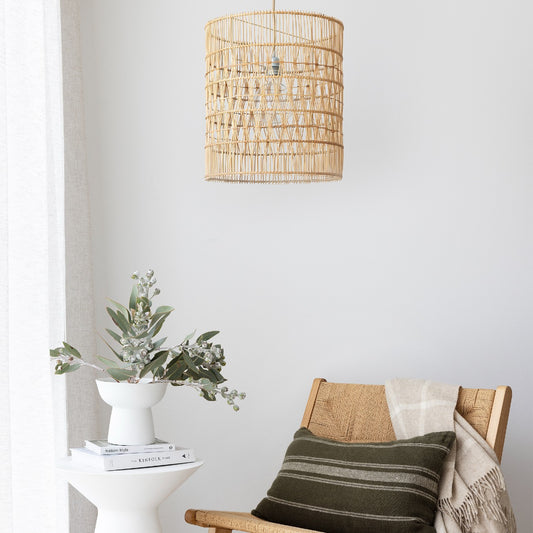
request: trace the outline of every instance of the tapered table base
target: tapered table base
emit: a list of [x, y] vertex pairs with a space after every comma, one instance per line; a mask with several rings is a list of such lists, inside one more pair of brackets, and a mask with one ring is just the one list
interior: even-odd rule
[[68, 482], [97, 507], [98, 515], [95, 533], [162, 533], [158, 512], [159, 505], [202, 465], [202, 461], [178, 465], [106, 472], [79, 465], [75, 465], [69, 457], [59, 461], [58, 468]]

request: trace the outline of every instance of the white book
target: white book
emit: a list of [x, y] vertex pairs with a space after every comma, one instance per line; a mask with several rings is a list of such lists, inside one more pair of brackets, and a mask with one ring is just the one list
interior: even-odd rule
[[85, 440], [85, 447], [92, 452], [103, 455], [113, 454], [134, 453], [141, 453], [158, 452], [175, 450], [175, 445], [171, 443], [158, 439], [157, 438], [153, 444], [143, 445], [115, 445], [103, 440]]
[[84, 448], [72, 448], [71, 451], [73, 463], [94, 467], [105, 471], [131, 469], [187, 463], [195, 461], [195, 455], [193, 450], [186, 448], [177, 448], [173, 450], [161, 452], [143, 453], [135, 453], [104, 455], [94, 453]]

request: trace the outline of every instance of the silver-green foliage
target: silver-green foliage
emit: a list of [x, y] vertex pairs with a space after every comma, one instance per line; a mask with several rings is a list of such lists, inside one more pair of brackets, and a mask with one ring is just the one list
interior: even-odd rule
[[219, 331], [211, 331], [201, 334], [193, 342], [194, 332], [187, 336], [181, 343], [171, 346], [164, 346], [168, 337], [156, 339], [165, 321], [174, 309], [169, 306], [161, 306], [152, 311], [152, 298], [160, 293], [159, 288], [154, 288], [156, 281], [153, 270], [149, 270], [142, 277], [136, 272], [131, 276], [136, 282], [133, 287], [127, 307], [110, 299], [112, 306], [106, 309], [117, 330], [105, 329], [116, 344], [115, 348], [106, 342], [116, 359], [96, 356], [103, 367], [86, 362], [77, 349], [65, 342], [59, 347], [50, 350], [50, 355], [55, 361], [55, 374], [62, 374], [72, 372], [83, 366], [90, 366], [108, 374], [117, 381], [139, 382], [143, 378], [150, 378], [155, 382], [166, 382], [176, 386], [189, 386], [197, 389], [206, 400], [214, 401], [220, 394], [235, 411], [239, 409], [235, 402], [236, 398], [245, 399], [245, 394], [220, 385], [226, 381], [221, 372], [226, 363], [223, 347], [210, 341]]

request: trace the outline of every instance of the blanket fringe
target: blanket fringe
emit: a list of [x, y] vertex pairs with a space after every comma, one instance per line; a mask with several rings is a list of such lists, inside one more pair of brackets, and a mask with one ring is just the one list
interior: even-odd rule
[[478, 524], [484, 514], [489, 519], [500, 523], [504, 525], [507, 533], [516, 533], [517, 528], [513, 512], [509, 507], [503, 505], [501, 501], [501, 495], [506, 490], [503, 476], [499, 468], [495, 467], [485, 475], [468, 488], [468, 493], [460, 507], [454, 507], [450, 498], [439, 499], [438, 504], [439, 510], [451, 516], [455, 522], [459, 525], [462, 533], [469, 533], [474, 525]]

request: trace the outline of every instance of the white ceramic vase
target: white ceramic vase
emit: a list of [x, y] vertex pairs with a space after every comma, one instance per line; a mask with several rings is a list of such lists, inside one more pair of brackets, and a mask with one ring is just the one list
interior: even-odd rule
[[163, 383], [142, 382], [138, 383], [117, 382], [112, 380], [98, 379], [96, 381], [99, 393], [104, 402], [112, 407], [108, 433], [108, 441], [113, 444], [122, 445], [141, 445], [150, 444], [155, 441], [155, 434], [151, 408], [161, 400], [166, 392], [167, 384]]

